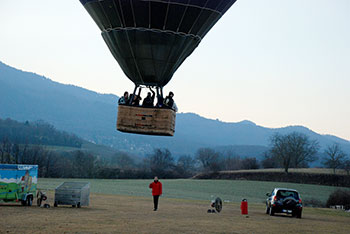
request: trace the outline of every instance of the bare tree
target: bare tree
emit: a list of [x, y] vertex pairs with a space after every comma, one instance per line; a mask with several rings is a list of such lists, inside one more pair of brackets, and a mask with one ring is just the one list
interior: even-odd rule
[[153, 154], [149, 157], [150, 168], [153, 175], [156, 176], [156, 175], [163, 178], [166, 177], [172, 176], [172, 171], [174, 168], [174, 160], [172, 156], [170, 151], [167, 149], [155, 149]]
[[125, 152], [121, 152], [115, 156], [115, 160], [119, 168], [125, 170], [130, 169], [134, 167], [135, 167], [135, 162], [133, 158], [128, 154]]
[[12, 144], [7, 137], [4, 137], [2, 140], [0, 147], [1, 158], [0, 159], [0, 163], [11, 163], [12, 161], [11, 148], [12, 150]]
[[20, 149], [18, 144], [16, 143], [14, 143], [12, 149], [12, 153], [13, 151], [15, 162], [13, 163], [17, 164], [19, 163], [19, 159]]
[[189, 177], [193, 175], [195, 170], [195, 164], [196, 162], [191, 156], [187, 155], [183, 155], [178, 158], [176, 167], [177, 169], [177, 173], [178, 173], [180, 177]]
[[213, 149], [207, 148], [201, 148], [197, 151], [196, 156], [196, 158], [199, 160], [202, 165], [203, 169], [207, 171], [218, 171], [220, 170], [219, 153], [214, 151]]
[[288, 169], [291, 167], [297, 167], [304, 166], [313, 161], [316, 160], [316, 154], [318, 150], [319, 146], [317, 141], [312, 141], [304, 134], [295, 132], [285, 135], [275, 134], [271, 139], [271, 149], [270, 153], [272, 158], [274, 158], [279, 161], [280, 165], [284, 167], [285, 172], [288, 173]]
[[344, 169], [347, 173], [348, 176], [350, 173], [350, 160], [348, 159], [344, 161], [343, 167]]
[[256, 158], [254, 157], [252, 158], [246, 158], [242, 160], [242, 169], [247, 169], [245, 170], [254, 169], [259, 169], [259, 164]]
[[335, 143], [332, 145], [328, 146], [326, 150], [325, 151], [326, 156], [324, 159], [323, 164], [329, 168], [332, 168], [335, 175], [336, 172], [336, 169], [340, 167], [344, 163], [346, 156], [344, 152], [342, 150], [339, 144]]
[[295, 132], [289, 135], [288, 136], [288, 140], [290, 145], [291, 145], [290, 149], [292, 150], [293, 154], [293, 166], [296, 168], [305, 167], [307, 166], [309, 162], [313, 162], [317, 159], [315, 155], [318, 151], [319, 147], [318, 143], [315, 139], [314, 141], [310, 140], [309, 139], [306, 135]]
[[73, 165], [73, 173], [74, 177], [87, 178], [91, 178], [93, 174], [94, 170], [94, 164], [95, 160], [94, 156], [89, 153], [79, 150], [78, 150], [73, 153], [73, 161], [72, 159]]
[[237, 170], [242, 169], [242, 161], [240, 156], [236, 153], [234, 149], [230, 148], [224, 150], [220, 153], [222, 154], [221, 170], [227, 170], [225, 171], [233, 170]]
[[262, 161], [261, 162], [262, 167], [265, 168], [278, 168], [280, 167], [280, 163], [278, 159], [275, 158], [277, 157], [273, 157], [269, 154], [272, 152], [268, 151], [264, 153], [264, 157]]
[[228, 156], [223, 159], [222, 168], [222, 170], [237, 170], [242, 169], [242, 161], [240, 157], [241, 156]]

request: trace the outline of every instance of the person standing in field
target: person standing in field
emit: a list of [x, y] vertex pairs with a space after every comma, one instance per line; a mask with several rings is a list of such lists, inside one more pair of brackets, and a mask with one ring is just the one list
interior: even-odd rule
[[158, 207], [159, 196], [163, 195], [162, 194], [162, 183], [158, 181], [158, 177], [156, 175], [154, 178], [154, 182], [152, 182], [149, 186], [152, 190], [153, 199], [154, 205], [154, 211], [157, 211]]

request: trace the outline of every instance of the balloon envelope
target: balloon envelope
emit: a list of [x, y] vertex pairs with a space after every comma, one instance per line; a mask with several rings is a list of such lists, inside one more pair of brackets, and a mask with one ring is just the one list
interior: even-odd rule
[[137, 85], [146, 85], [163, 87], [169, 82], [174, 73], [183, 62], [195, 49], [206, 34], [230, 7], [234, 4], [236, 0], [80, 0], [80, 1], [102, 31], [102, 35], [108, 47], [126, 75], [131, 80]]

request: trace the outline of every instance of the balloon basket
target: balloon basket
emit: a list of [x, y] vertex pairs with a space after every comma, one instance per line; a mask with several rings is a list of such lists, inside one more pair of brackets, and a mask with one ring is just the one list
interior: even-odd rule
[[150, 135], [169, 136], [173, 136], [175, 131], [175, 124], [176, 114], [174, 110], [165, 108], [156, 108], [133, 106], [123, 105], [119, 105], [118, 107], [117, 130], [123, 132], [139, 134]]

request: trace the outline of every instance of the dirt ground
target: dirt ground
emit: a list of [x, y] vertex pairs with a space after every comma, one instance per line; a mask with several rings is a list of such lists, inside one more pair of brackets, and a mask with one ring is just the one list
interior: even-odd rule
[[[152, 198], [112, 195], [90, 194], [90, 207], [74, 208], [67, 206], [52, 207], [48, 209], [36, 207], [25, 207], [15, 204], [0, 204], [0, 233], [282, 233], [349, 233], [350, 227], [350, 216], [341, 211], [323, 209], [305, 208], [302, 220], [283, 215], [271, 216], [264, 214], [264, 204], [249, 204], [249, 217], [240, 215], [240, 203], [224, 203], [222, 212], [214, 214], [207, 213], [210, 201], [200, 201], [160, 198], [159, 211], [153, 211]], [[53, 194], [49, 194], [49, 204], [53, 205]]]

